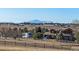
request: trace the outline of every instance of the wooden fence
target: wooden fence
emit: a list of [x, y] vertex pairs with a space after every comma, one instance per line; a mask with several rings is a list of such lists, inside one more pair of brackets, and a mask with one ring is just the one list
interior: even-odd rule
[[43, 43], [35, 43], [23, 42], [19, 42], [13, 41], [9, 41], [3, 40], [5, 41], [0, 41], [0, 45], [3, 46], [20, 46], [24, 47], [29, 46], [30, 47], [34, 47], [47, 48], [53, 48], [52, 44], [51, 46], [49, 45], [47, 45]]
[[3, 46], [7, 47], [8, 46], [13, 46], [17, 47], [15, 46], [24, 47], [34, 47], [45, 48], [49, 48], [54, 49], [52, 48], [59, 49], [63, 49], [70, 50], [72, 48], [70, 47], [66, 47], [53, 45], [48, 45], [44, 43], [34, 43], [30, 42], [32, 43], [28, 42], [24, 42], [18, 41], [19, 42], [13, 41], [0, 40], [0, 45]]

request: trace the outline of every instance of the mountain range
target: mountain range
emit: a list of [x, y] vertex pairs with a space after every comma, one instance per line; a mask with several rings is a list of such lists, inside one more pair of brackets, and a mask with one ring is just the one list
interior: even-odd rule
[[54, 23], [51, 21], [44, 21], [36, 19], [35, 20], [27, 21], [30, 23]]

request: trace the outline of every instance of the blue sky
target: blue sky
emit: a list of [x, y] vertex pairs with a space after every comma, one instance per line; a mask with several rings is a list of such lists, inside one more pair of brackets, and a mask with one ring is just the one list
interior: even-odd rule
[[77, 19], [78, 21], [79, 17], [79, 8], [0, 8], [0, 22], [13, 22], [17, 23], [21, 22], [25, 22], [37, 19], [39, 20], [46, 21], [53, 21], [54, 23], [58, 22], [56, 23], [68, 23], [72, 22], [72, 21]]

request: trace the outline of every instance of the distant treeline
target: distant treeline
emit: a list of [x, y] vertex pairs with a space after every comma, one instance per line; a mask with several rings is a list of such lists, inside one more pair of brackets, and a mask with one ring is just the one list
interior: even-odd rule
[[4, 22], [0, 23], [1, 24], [5, 24], [18, 25], [41, 25], [45, 24], [50, 25], [76, 25], [78, 24], [70, 23], [32, 23], [28, 22], [18, 23], [13, 23], [9, 22], [11, 23], [7, 22]]

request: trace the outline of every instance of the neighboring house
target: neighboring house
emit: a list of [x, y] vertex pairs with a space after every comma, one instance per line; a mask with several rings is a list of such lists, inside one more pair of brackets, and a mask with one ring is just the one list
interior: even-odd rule
[[75, 37], [73, 35], [69, 34], [64, 34], [63, 32], [63, 39], [66, 40], [71, 41], [75, 41]]
[[26, 33], [23, 33], [22, 38], [31, 38], [32, 37], [32, 33], [30, 32]]
[[75, 39], [72, 29], [68, 28], [69, 29], [61, 30], [60, 31], [58, 35], [59, 35], [59, 38], [57, 39], [64, 40], [71, 41], [75, 41]]
[[45, 40], [50, 39], [55, 39], [56, 38], [56, 34], [53, 34], [49, 32], [45, 32], [43, 35], [43, 39]]

